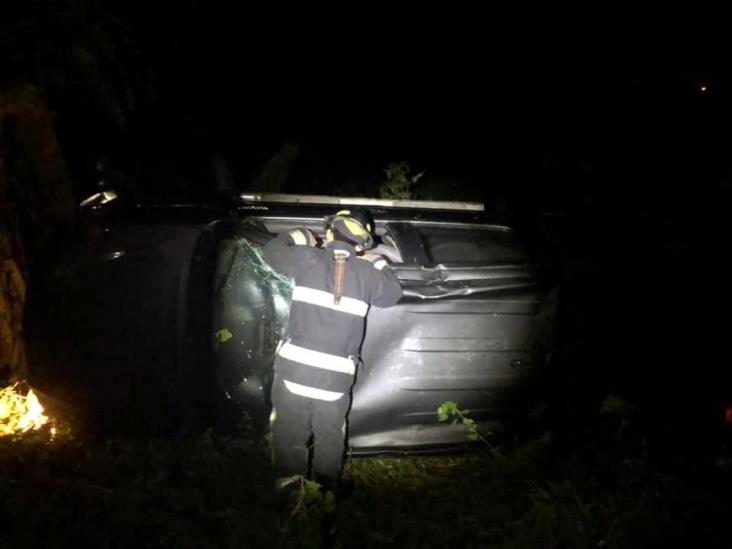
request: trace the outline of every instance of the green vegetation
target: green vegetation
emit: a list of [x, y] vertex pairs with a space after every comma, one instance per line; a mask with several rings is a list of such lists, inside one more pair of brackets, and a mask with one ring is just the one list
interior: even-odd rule
[[215, 436], [210, 433], [167, 440], [132, 441], [119, 439], [97, 442], [75, 438], [67, 433], [52, 440], [45, 432], [12, 439], [0, 439], [0, 482], [2, 527], [0, 541], [1, 547], [191, 547], [270, 546], [277, 538], [268, 461], [263, 447], [246, 439]]
[[[406, 456], [348, 459], [344, 476], [354, 487], [353, 493], [336, 504], [331, 493], [323, 493], [314, 482], [301, 481], [288, 493], [275, 495], [266, 442], [245, 428], [235, 437], [217, 435], [210, 432], [167, 439], [94, 441], [75, 436], [68, 428], [60, 429], [53, 440], [48, 430], [14, 438], [0, 438], [0, 547], [48, 546], [191, 547], [527, 547], [656, 547], [676, 541], [705, 546], [723, 546], [724, 520], [731, 510], [718, 490], [718, 479], [684, 478], [654, 471], [642, 455], [632, 455], [615, 444], [618, 420], [606, 429], [597, 429], [597, 439], [588, 442], [596, 453], [576, 452], [549, 433], [522, 444], [477, 444], [475, 451], [453, 456]], [[446, 403], [439, 416], [446, 419], [468, 418], [465, 411]], [[596, 421], [602, 422], [620, 400], [606, 402]]]
[[424, 174], [424, 171], [417, 174], [411, 174], [409, 164], [403, 161], [389, 164], [384, 171], [386, 178], [379, 190], [380, 198], [391, 199], [408, 199], [416, 197], [414, 187]]
[[460, 409], [455, 401], [445, 401], [439, 406], [437, 411], [438, 421], [443, 422], [451, 420], [452, 424], [461, 424], [467, 428], [467, 438], [472, 441], [476, 441], [480, 440], [488, 444], [488, 442], [479, 432], [476, 422], [472, 418], [468, 417], [469, 411]]

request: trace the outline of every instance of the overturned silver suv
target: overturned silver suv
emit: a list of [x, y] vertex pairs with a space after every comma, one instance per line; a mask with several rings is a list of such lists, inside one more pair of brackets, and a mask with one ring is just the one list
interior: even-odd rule
[[326, 216], [349, 204], [368, 208], [375, 220], [376, 253], [387, 257], [403, 288], [403, 298], [394, 308], [370, 309], [349, 419], [349, 445], [354, 453], [428, 449], [467, 441], [464, 426], [437, 422], [437, 410], [442, 402], [454, 401], [477, 421], [480, 431], [494, 431], [530, 420], [541, 412], [544, 401], [543, 385], [551, 358], [557, 302], [555, 285], [512, 227], [489, 222], [478, 203], [364, 199], [270, 194], [244, 194], [236, 215], [217, 223], [211, 242], [216, 251], [211, 327], [216, 336], [211, 352], [220, 384], [228, 397], [259, 417], [265, 417], [275, 351], [287, 319], [292, 282], [271, 269], [261, 254], [261, 246], [278, 233], [303, 226], [324, 237]]
[[117, 197], [87, 206], [90, 228], [59, 256], [46, 280], [35, 282], [28, 329], [34, 383], [45, 390], [88, 402], [90, 418], [104, 431], [154, 432], [209, 425], [224, 416], [226, 424], [247, 414], [266, 430], [274, 355], [289, 309], [291, 281], [272, 270], [262, 256], [261, 246], [282, 231], [305, 226], [322, 236], [326, 217], [350, 204], [369, 209], [376, 222], [377, 252], [388, 258], [402, 286], [404, 296], [395, 307], [369, 311], [349, 421], [349, 442], [354, 453], [428, 449], [467, 442], [464, 426], [438, 422], [437, 407], [448, 400], [467, 410], [483, 432], [525, 422], [540, 413], [545, 400], [557, 305], [557, 287], [543, 261], [516, 227], [496, 222], [476, 203], [385, 200], [265, 194], [245, 194], [208, 203], [148, 203]]

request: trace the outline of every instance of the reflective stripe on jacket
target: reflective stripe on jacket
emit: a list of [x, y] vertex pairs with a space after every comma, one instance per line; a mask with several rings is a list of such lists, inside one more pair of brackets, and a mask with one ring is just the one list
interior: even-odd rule
[[[288, 324], [284, 335], [285, 343], [280, 347], [274, 367], [289, 384], [291, 392], [312, 398], [324, 397], [319, 400], [335, 400], [338, 395], [349, 391], [354, 380], [355, 362], [363, 339], [366, 315], [370, 306], [388, 307], [397, 303], [401, 296], [401, 286], [390, 268], [377, 269], [372, 263], [357, 258], [355, 251], [349, 244], [336, 241], [324, 248], [297, 245], [288, 233], [282, 233], [264, 246], [264, 255], [273, 268], [295, 280]], [[338, 305], [334, 301], [334, 253], [348, 252], [342, 296]]]

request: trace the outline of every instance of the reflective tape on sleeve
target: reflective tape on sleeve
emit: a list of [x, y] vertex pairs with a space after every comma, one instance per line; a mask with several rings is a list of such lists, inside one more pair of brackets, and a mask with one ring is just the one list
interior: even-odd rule
[[300, 286], [295, 286], [293, 290], [292, 300], [311, 304], [354, 315], [361, 317], [365, 317], [368, 311], [368, 303], [356, 299], [342, 296], [339, 304], [334, 304], [334, 295], [328, 292], [311, 288]]
[[309, 349], [287, 342], [281, 348], [279, 352], [279, 356], [291, 361], [306, 365], [331, 371], [353, 375], [355, 374], [355, 363], [351, 358], [338, 356]]
[[291, 393], [308, 398], [326, 401], [335, 401], [342, 397], [344, 393], [324, 390], [308, 386], [285, 380], [283, 380], [285, 386]]

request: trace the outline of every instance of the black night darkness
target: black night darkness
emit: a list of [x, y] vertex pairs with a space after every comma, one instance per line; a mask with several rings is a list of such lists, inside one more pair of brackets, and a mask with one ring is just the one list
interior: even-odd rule
[[[732, 375], [728, 361], [732, 271], [726, 257], [732, 230], [732, 47], [720, 17], [701, 8], [585, 6], [576, 1], [482, 9], [255, 9], [219, 0], [29, 0], [0, 18], [0, 547], [667, 547], [728, 547], [732, 458]], [[281, 450], [287, 407], [272, 404], [286, 360], [318, 372], [323, 385], [280, 394], [304, 416], [340, 401], [342, 472], [336, 480], [318, 476], [318, 454], [330, 442], [313, 422], [310, 439]], [[370, 261], [367, 279], [391, 280], [402, 300], [380, 303], [375, 289], [356, 297], [343, 270], [317, 290], [277, 263], [273, 243], [282, 238], [293, 257], [331, 257], [358, 221], [348, 252]], [[308, 350], [307, 339], [297, 340], [298, 306], [313, 312], [312, 331], [329, 314], [363, 318], [354, 354]], [[307, 474], [284, 476], [282, 452], [301, 452]], [[342, 395], [322, 372], [339, 371], [346, 358], [350, 385]], [[340, 336], [324, 327], [326, 347]]]

